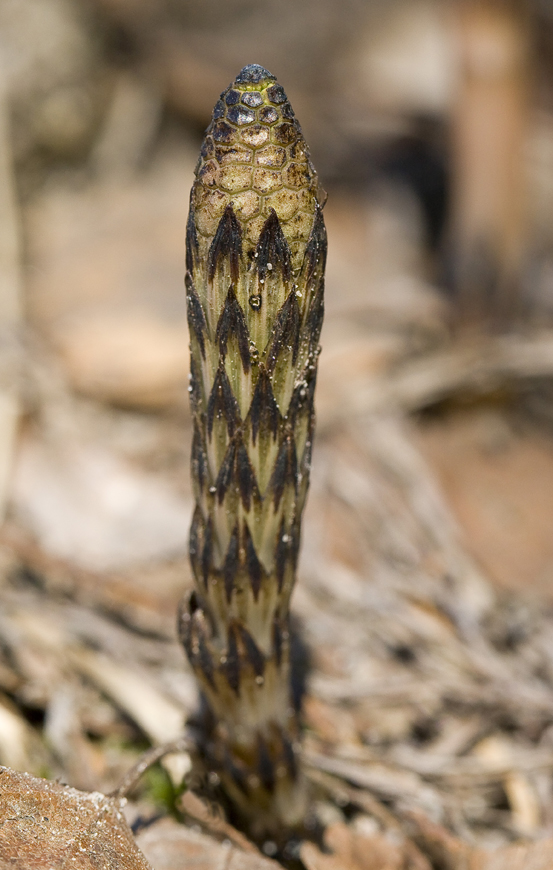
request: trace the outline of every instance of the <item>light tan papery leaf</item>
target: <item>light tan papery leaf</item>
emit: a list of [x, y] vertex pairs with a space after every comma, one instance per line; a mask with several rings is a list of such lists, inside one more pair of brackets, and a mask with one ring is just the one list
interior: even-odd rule
[[281, 870], [281, 865], [259, 854], [244, 851], [233, 846], [229, 841], [221, 843], [203, 833], [193, 830], [170, 819], [164, 819], [146, 829], [137, 836], [137, 842], [156, 870]]
[[476, 850], [471, 857], [467, 870], [553, 870], [553, 838], [539, 842], [522, 845], [514, 845], [498, 849], [491, 852], [481, 849]]
[[329, 827], [325, 833], [325, 843], [333, 854], [324, 854], [313, 843], [303, 842], [301, 849], [301, 857], [308, 870], [407, 870], [411, 865], [409, 859], [401, 845], [393, 843], [384, 835], [378, 834], [371, 836], [362, 835], [344, 824], [338, 823]]
[[433, 861], [445, 870], [553, 870], [553, 839], [549, 838], [538, 842], [511, 845], [491, 850], [471, 847], [454, 836], [441, 826], [432, 822], [421, 814], [412, 812], [410, 819], [417, 829], [416, 841], [423, 851], [430, 855]]

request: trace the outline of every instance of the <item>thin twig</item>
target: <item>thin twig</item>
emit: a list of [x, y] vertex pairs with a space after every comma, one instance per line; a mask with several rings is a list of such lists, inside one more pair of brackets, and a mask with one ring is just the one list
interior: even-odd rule
[[173, 753], [180, 752], [188, 752], [190, 748], [190, 741], [185, 736], [176, 740], [159, 746], [153, 747], [146, 751], [136, 763], [131, 767], [115, 790], [111, 791], [109, 796], [114, 799], [122, 799], [128, 796], [137, 785], [141, 778], [147, 770], [166, 756]]

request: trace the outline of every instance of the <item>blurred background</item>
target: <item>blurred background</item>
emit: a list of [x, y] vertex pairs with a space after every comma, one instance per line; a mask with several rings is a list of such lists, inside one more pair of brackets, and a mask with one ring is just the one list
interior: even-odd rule
[[[0, 6], [2, 221], [2, 362], [6, 426], [0, 476], [3, 503], [49, 552], [96, 569], [185, 550], [188, 505], [175, 502], [177, 488], [188, 497], [185, 435], [188, 358], [183, 285], [183, 233], [193, 169], [201, 138], [219, 93], [247, 61], [260, 62], [276, 73], [290, 95], [329, 197], [326, 213], [331, 238], [319, 413], [335, 417], [348, 411], [335, 405], [337, 384], [348, 382], [354, 394], [365, 379], [460, 336], [519, 334], [548, 328], [553, 310], [553, 20], [550, 4], [533, 0], [432, 0], [280, 2], [149, 0], [4, 0]], [[143, 499], [137, 491], [118, 496], [113, 453], [119, 451], [146, 470], [171, 465], [173, 491]], [[530, 371], [518, 404], [544, 421], [551, 417], [547, 359]], [[83, 439], [90, 442], [84, 454], [69, 460], [69, 428], [78, 454]], [[113, 503], [93, 506], [113, 484]], [[517, 377], [500, 389], [521, 392]]]
[[[247, 62], [261, 63], [279, 78], [300, 120], [329, 201], [325, 209], [330, 245], [318, 399], [319, 430], [297, 608], [315, 652], [310, 727], [328, 741], [384, 744], [421, 739], [450, 714], [441, 682], [426, 706], [408, 697], [403, 718], [383, 712], [340, 713], [343, 696], [328, 689], [332, 678], [411, 666], [418, 642], [447, 643], [436, 627], [446, 612], [455, 629], [480, 626], [496, 652], [540, 632], [528, 629], [528, 606], [548, 621], [553, 595], [553, 8], [546, 0], [13, 0], [0, 1], [0, 515], [0, 763], [63, 776], [82, 788], [111, 786], [140, 745], [177, 735], [195, 702], [195, 686], [174, 637], [174, 610], [190, 582], [186, 552], [191, 503], [189, 479], [188, 348], [184, 287], [184, 234], [190, 186], [201, 138], [219, 94]], [[367, 605], [358, 647], [345, 652], [343, 626], [331, 622], [333, 576], [340, 578], [340, 594]], [[487, 789], [481, 806], [466, 810], [463, 824], [497, 829], [501, 800]], [[535, 832], [548, 823], [546, 782], [523, 822]], [[404, 610], [415, 585], [422, 604], [392, 628], [382, 614]], [[519, 727], [529, 746], [540, 740], [552, 715], [546, 702], [540, 728]], [[507, 601], [504, 620], [486, 622], [500, 601]], [[515, 608], [509, 595], [522, 595], [530, 604]], [[509, 815], [506, 839], [520, 829]], [[381, 602], [379, 628], [370, 623]]]

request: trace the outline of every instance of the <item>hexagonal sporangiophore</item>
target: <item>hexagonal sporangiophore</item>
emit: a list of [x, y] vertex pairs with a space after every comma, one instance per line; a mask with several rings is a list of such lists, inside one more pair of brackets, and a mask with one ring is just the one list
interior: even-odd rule
[[209, 160], [214, 154], [214, 145], [213, 140], [211, 136], [206, 136], [202, 145], [200, 153], [200, 158], [204, 160]]
[[227, 118], [230, 123], [235, 124], [239, 126], [243, 126], [247, 124], [252, 124], [256, 119], [256, 113], [251, 109], [241, 105], [237, 105], [229, 109], [226, 115]]
[[279, 104], [283, 103], [287, 101], [287, 97], [282, 86], [278, 84], [275, 84], [267, 88], [266, 93], [267, 97], [269, 101], [275, 104]]
[[218, 120], [213, 126], [211, 131], [214, 142], [222, 144], [231, 144], [234, 140], [236, 135], [236, 131], [230, 124], [223, 120]]
[[271, 197], [271, 205], [281, 222], [287, 222], [295, 215], [299, 207], [298, 198], [296, 193], [286, 188], [282, 188]]
[[259, 119], [263, 124], [271, 125], [275, 123], [279, 120], [280, 116], [277, 110], [272, 106], [267, 106], [259, 111]]
[[215, 160], [210, 160], [203, 165], [197, 174], [198, 180], [207, 187], [217, 187], [221, 186], [221, 181], [219, 167]]
[[195, 197], [196, 207], [196, 226], [199, 233], [204, 236], [212, 236], [215, 232], [225, 208], [228, 203], [228, 196], [219, 191], [210, 191], [205, 188], [201, 188]]
[[255, 163], [264, 166], [278, 168], [282, 167], [286, 159], [286, 152], [284, 148], [273, 145], [269, 145], [264, 148], [255, 152]]
[[237, 193], [251, 188], [252, 184], [252, 169], [251, 167], [230, 162], [219, 169], [219, 186], [230, 193]]
[[219, 190], [211, 190], [200, 184], [194, 187], [193, 203], [195, 208], [196, 221], [199, 232], [205, 235], [211, 234], [213, 224], [217, 225], [229, 201], [229, 195]]
[[289, 146], [288, 145], [287, 152], [288, 156], [291, 161], [305, 161], [307, 157], [306, 152], [305, 146], [305, 142], [301, 136], [298, 139]]
[[311, 175], [308, 164], [304, 163], [290, 163], [282, 171], [283, 182], [286, 186], [297, 189], [304, 188], [310, 184], [311, 180]]
[[279, 145], [286, 146], [295, 142], [299, 137], [298, 131], [292, 123], [284, 122], [275, 127], [271, 128], [271, 137], [273, 142]]
[[252, 161], [253, 154], [252, 150], [234, 143], [229, 146], [218, 146], [214, 148], [213, 153], [216, 159], [220, 165], [225, 165], [229, 163], [251, 163]]
[[253, 176], [253, 187], [258, 193], [266, 195], [272, 193], [278, 190], [282, 187], [283, 180], [281, 172], [263, 168], [254, 169]]
[[310, 233], [313, 223], [313, 218], [311, 214], [303, 211], [297, 211], [295, 215], [287, 222], [286, 230], [288, 238], [292, 241], [300, 241], [306, 237]]
[[247, 92], [242, 94], [241, 101], [242, 103], [251, 108], [256, 108], [263, 105], [264, 99], [261, 93], [253, 91], [255, 92]]
[[258, 148], [265, 144], [269, 141], [269, 129], [258, 124], [256, 124], [241, 130], [241, 138], [243, 142], [253, 148]]
[[232, 203], [236, 216], [239, 218], [249, 219], [259, 213], [261, 206], [260, 197], [252, 190], [249, 190], [232, 196]]

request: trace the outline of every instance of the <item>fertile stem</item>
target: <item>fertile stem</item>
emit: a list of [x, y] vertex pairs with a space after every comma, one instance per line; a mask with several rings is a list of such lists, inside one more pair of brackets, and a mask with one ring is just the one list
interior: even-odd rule
[[191, 349], [190, 391], [193, 420], [192, 474], [196, 504], [190, 537], [190, 556], [196, 587], [180, 616], [180, 635], [211, 714], [212, 726], [201, 749], [207, 767], [218, 774], [225, 792], [255, 836], [277, 835], [279, 830], [300, 825], [305, 811], [305, 786], [295, 757], [299, 722], [290, 700], [289, 601], [295, 579], [302, 513], [308, 486], [314, 425], [313, 401], [322, 318], [326, 238], [318, 182], [302, 132], [283, 90], [270, 73], [258, 64], [245, 67], [217, 102], [204, 140], [191, 194], [187, 234], [187, 294]]

